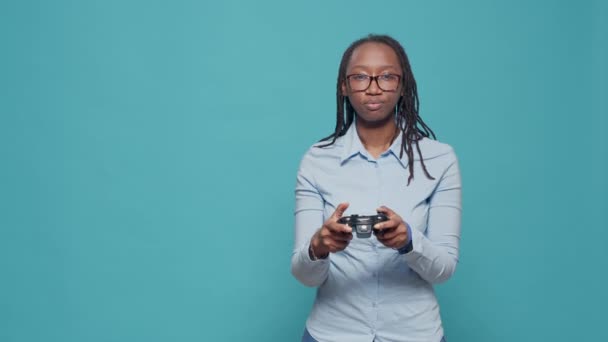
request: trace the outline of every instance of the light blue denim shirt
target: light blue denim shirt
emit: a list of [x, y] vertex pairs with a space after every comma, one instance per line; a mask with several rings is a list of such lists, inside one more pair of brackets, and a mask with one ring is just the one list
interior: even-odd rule
[[[426, 167], [435, 180], [428, 179], [422, 169], [417, 152], [414, 146], [414, 179], [407, 185], [409, 173], [406, 153], [399, 159], [401, 135], [377, 160], [363, 148], [354, 123], [345, 134], [329, 147], [321, 148], [314, 144], [302, 158], [297, 176], [295, 214], [295, 242], [291, 262], [292, 273], [304, 285], [318, 288], [314, 304], [306, 323], [309, 333], [319, 342], [342, 341], [355, 342], [418, 341], [440, 341], [444, 333], [433, 284], [444, 282], [453, 275], [458, 261], [461, 226], [461, 180], [457, 158], [452, 148], [448, 145], [426, 138], [419, 142]], [[308, 253], [309, 240], [342, 201], [351, 203], [345, 214], [372, 215], [381, 204], [391, 208], [411, 226], [413, 247], [411, 252], [402, 254], [379, 243], [376, 238], [353, 238], [345, 250], [330, 254], [327, 259], [312, 261]]]

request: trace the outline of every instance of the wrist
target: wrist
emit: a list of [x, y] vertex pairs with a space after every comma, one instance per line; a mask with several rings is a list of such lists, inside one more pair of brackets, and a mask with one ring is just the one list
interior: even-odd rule
[[396, 249], [397, 250], [399, 254], [405, 254], [411, 252], [413, 249], [413, 244], [411, 240], [410, 241], [405, 244], [405, 245], [401, 247]]
[[323, 249], [317, 234], [315, 234], [312, 238], [310, 242], [309, 249], [309, 254], [311, 258], [311, 260], [325, 259], [329, 256], [329, 252]]
[[411, 252], [413, 249], [413, 243], [411, 234], [411, 227], [406, 222], [407, 238], [404, 244], [404, 245], [396, 249], [399, 253], [400, 254], [405, 254]]

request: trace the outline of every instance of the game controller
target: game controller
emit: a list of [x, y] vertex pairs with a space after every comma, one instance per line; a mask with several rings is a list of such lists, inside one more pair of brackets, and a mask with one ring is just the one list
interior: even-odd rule
[[357, 238], [367, 238], [371, 237], [372, 231], [377, 232], [373, 227], [377, 223], [386, 221], [389, 219], [385, 214], [379, 213], [375, 215], [366, 216], [362, 215], [354, 215], [341, 217], [338, 222], [342, 224], [348, 224], [356, 233]]

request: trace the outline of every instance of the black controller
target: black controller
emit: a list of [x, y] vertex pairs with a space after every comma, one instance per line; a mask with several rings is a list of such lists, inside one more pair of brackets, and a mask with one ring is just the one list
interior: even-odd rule
[[377, 223], [386, 221], [389, 219], [385, 214], [379, 213], [375, 215], [365, 216], [361, 215], [354, 215], [341, 217], [338, 222], [342, 224], [347, 224], [355, 230], [357, 238], [367, 238], [371, 237], [372, 231], [376, 230], [372, 228]]

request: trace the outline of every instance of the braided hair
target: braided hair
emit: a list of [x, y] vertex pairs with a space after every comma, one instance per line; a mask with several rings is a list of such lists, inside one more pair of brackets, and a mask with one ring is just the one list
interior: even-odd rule
[[334, 132], [327, 137], [320, 140], [320, 142], [331, 141], [318, 147], [326, 147], [334, 144], [337, 138], [344, 135], [353, 122], [355, 112], [347, 96], [342, 94], [342, 85], [346, 80], [346, 72], [347, 66], [355, 49], [361, 45], [368, 42], [381, 43], [391, 47], [398, 57], [403, 74], [402, 81], [403, 93], [397, 103], [395, 111], [395, 118], [398, 129], [402, 131], [402, 143], [399, 157], [402, 158], [404, 150], [408, 157], [408, 168], [410, 173], [407, 184], [409, 185], [414, 176], [413, 160], [413, 144], [416, 147], [424, 173], [430, 179], [434, 179], [426, 169], [418, 142], [425, 137], [436, 139], [434, 132], [429, 128], [419, 115], [419, 102], [416, 83], [410, 65], [409, 60], [403, 48], [399, 42], [390, 36], [371, 34], [352, 43], [344, 53], [340, 64], [337, 80], [337, 107], [336, 124]]

